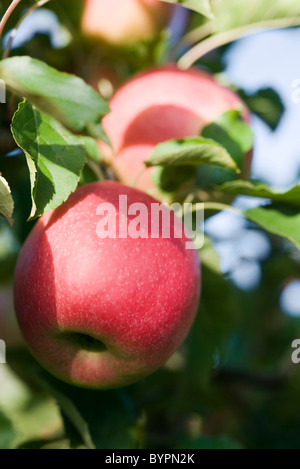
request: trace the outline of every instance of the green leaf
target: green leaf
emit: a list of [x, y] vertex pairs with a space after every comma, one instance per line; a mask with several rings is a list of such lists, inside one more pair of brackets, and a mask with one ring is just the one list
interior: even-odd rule
[[139, 445], [137, 431], [135, 431], [138, 424], [139, 415], [136, 409], [134, 401], [130, 399], [129, 395], [122, 390], [99, 391], [76, 388], [62, 382], [43, 372], [40, 378], [41, 382], [44, 386], [57, 401], [63, 412], [65, 422], [66, 436], [71, 439], [72, 446], [82, 443], [89, 448], [95, 447], [98, 449], [136, 449]]
[[[237, 109], [223, 113], [217, 120], [203, 128], [202, 132], [202, 136], [213, 140], [217, 142], [225, 148], [234, 160], [240, 170], [244, 168], [244, 160], [253, 146], [253, 133], [249, 126], [244, 121], [241, 114]], [[220, 168], [216, 168], [210, 164], [199, 167], [197, 173], [197, 183], [199, 187], [208, 187], [236, 179], [236, 174], [231, 170]]]
[[164, 193], [173, 193], [177, 191], [184, 185], [195, 178], [196, 173], [196, 169], [191, 166], [181, 166], [179, 172], [177, 167], [167, 167], [157, 166], [153, 172], [152, 179], [153, 183]]
[[[208, 240], [204, 246], [204, 261], [202, 264], [202, 291], [198, 314], [188, 340], [189, 348], [187, 359], [185, 385], [190, 387], [189, 379], [192, 379], [202, 386], [211, 390], [211, 382], [214, 369], [215, 355], [217, 352], [221, 361], [231, 333], [239, 319], [239, 307], [234, 286], [220, 273], [217, 259], [218, 255], [207, 252], [205, 255], [205, 249], [210, 250]], [[200, 258], [202, 261], [202, 255], [200, 250]]]
[[41, 111], [48, 114], [57, 120], [72, 132], [88, 135], [95, 138], [103, 138], [103, 129], [101, 125], [101, 118], [109, 112], [109, 107], [105, 100], [94, 90], [81, 79], [75, 76], [60, 72], [41, 61], [24, 56], [25, 57], [15, 57], [6, 59], [0, 62], [0, 78], [4, 80], [8, 89], [20, 96], [25, 98]]
[[298, 209], [282, 204], [273, 204], [271, 205], [263, 206], [245, 211], [244, 214], [248, 219], [257, 224], [267, 231], [287, 239], [295, 245], [300, 250], [300, 213]]
[[248, 124], [244, 121], [240, 111], [236, 110], [232, 110], [224, 113], [215, 121], [203, 128], [201, 135], [206, 138], [211, 139], [217, 142], [225, 148], [234, 160], [240, 169], [242, 168], [243, 160], [244, 155], [250, 151], [253, 147], [253, 139], [254, 135]]
[[180, 5], [184, 7], [192, 10], [210, 19], [214, 17], [210, 2], [209, 0], [161, 0], [163, 1], [174, 4]]
[[213, 141], [213, 140], [201, 137], [193, 137], [179, 140], [171, 140], [157, 145], [149, 159], [145, 163], [147, 167], [158, 166], [168, 167], [171, 166], [181, 166], [205, 164], [209, 164], [230, 169], [238, 173], [239, 170], [236, 164], [224, 147]]
[[189, 48], [187, 52], [182, 56], [178, 62], [180, 68], [187, 69], [210, 52], [234, 41], [256, 30], [267, 29], [271, 29], [292, 27], [300, 25], [300, 5], [298, 0], [274, 0], [271, 8], [269, 0], [255, 0], [251, 2], [248, 0], [216, 0], [212, 2], [212, 8], [214, 16], [211, 22], [207, 22], [203, 30], [202, 26], [196, 28], [190, 35], [191, 43], [196, 44], [193, 48]]
[[269, 0], [252, 0], [250, 4], [248, 0], [226, 0], [226, 2], [222, 1], [217, 1], [213, 3], [213, 11], [216, 17], [215, 26], [215, 31], [219, 32], [226, 31], [244, 26], [260, 24], [264, 27], [264, 23], [268, 22], [265, 27], [271, 26], [272, 22], [283, 18], [287, 23], [289, 19], [292, 26], [293, 22], [300, 19], [300, 5], [298, 0], [274, 0], [271, 8]]
[[12, 132], [15, 140], [19, 147], [24, 150], [27, 160], [30, 175], [32, 195], [32, 210], [29, 218], [35, 218], [55, 208], [63, 203], [76, 188], [78, 184], [81, 172], [84, 166], [86, 157], [86, 153], [82, 143], [82, 138], [73, 135], [58, 122], [47, 114], [41, 113], [34, 107], [25, 102], [20, 104], [18, 109], [14, 116], [12, 124]]
[[279, 95], [276, 91], [271, 88], [265, 88], [260, 90], [255, 93], [248, 93], [241, 89], [237, 90], [238, 93], [251, 111], [261, 118], [272, 130], [276, 130], [281, 120], [283, 114], [285, 110], [285, 107]]
[[0, 175], [0, 216], [6, 218], [12, 226], [12, 219], [14, 208], [14, 202], [12, 197], [10, 188], [6, 180]]
[[87, 157], [89, 158], [97, 163], [99, 163], [101, 159], [100, 157], [98, 144], [96, 139], [89, 137], [78, 137], [78, 143], [82, 143], [81, 144], [85, 149]]
[[42, 386], [56, 401], [66, 417], [71, 421], [78, 433], [81, 437], [83, 442], [87, 448], [92, 449], [96, 449], [90, 433], [89, 426], [69, 397], [62, 392], [54, 386], [52, 384], [48, 379], [43, 378], [39, 378], [39, 381]]
[[234, 181], [225, 183], [220, 186], [216, 186], [215, 189], [219, 191], [234, 195], [241, 195], [262, 198], [270, 199], [275, 202], [280, 202], [292, 205], [300, 208], [300, 185], [297, 185], [287, 191], [277, 191], [271, 187], [264, 183], [257, 181], [252, 181], [236, 180]]
[[[7, 419], [12, 422], [15, 434], [12, 444], [13, 448], [19, 447], [31, 441], [43, 440], [44, 444], [54, 437], [62, 431], [62, 421], [56, 406], [52, 399], [42, 393], [34, 387], [32, 389], [20, 375], [22, 373], [30, 377], [30, 383], [34, 376], [34, 372], [31, 366], [31, 362], [27, 360], [28, 356], [25, 349], [21, 348], [18, 352], [9, 351], [9, 361], [12, 362], [14, 353], [19, 374], [14, 373], [8, 364], [0, 367], [0, 380], [1, 384], [0, 401], [0, 415], [4, 414]], [[0, 441], [2, 436], [0, 427]]]
[[0, 449], [10, 449], [12, 446], [15, 440], [17, 435], [12, 424], [7, 417], [0, 412]]

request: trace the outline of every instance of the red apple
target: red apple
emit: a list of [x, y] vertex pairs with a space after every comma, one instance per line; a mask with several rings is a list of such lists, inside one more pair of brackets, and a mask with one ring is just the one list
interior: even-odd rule
[[84, 35], [93, 37], [115, 46], [121, 46], [152, 38], [157, 34], [168, 24], [173, 10], [173, 6], [158, 0], [86, 0], [84, 10], [82, 21], [82, 31]]
[[[199, 299], [200, 281], [200, 269], [197, 251], [186, 249], [186, 236], [176, 238], [182, 231], [182, 222], [164, 206], [164, 213], [171, 214], [171, 238], [164, 238], [160, 232], [157, 238], [149, 237], [152, 204], [157, 202], [145, 193], [111, 181], [105, 181], [81, 187], [60, 207], [40, 219], [28, 238], [20, 254], [15, 275], [15, 304], [20, 325], [29, 347], [38, 361], [59, 378], [79, 386], [102, 389], [122, 386], [134, 382], [152, 372], [164, 363], [184, 340], [194, 319]], [[142, 238], [122, 237], [99, 239], [106, 229], [98, 224], [104, 218], [99, 216], [101, 204], [109, 203], [116, 208], [118, 224], [120, 218], [128, 229], [134, 218], [119, 207], [119, 195], [127, 195], [129, 205], [142, 202], [148, 211], [147, 219], [141, 223]], [[109, 210], [108, 223], [114, 223], [114, 216]]]
[[[145, 169], [144, 161], [148, 159], [157, 144], [170, 139], [178, 139], [200, 135], [203, 127], [213, 122], [221, 115], [229, 110], [236, 109], [241, 111], [246, 122], [250, 123], [250, 114], [245, 105], [237, 95], [230, 90], [218, 84], [212, 76], [206, 72], [195, 68], [184, 72], [172, 64], [167, 66], [142, 73], [119, 89], [110, 102], [111, 112], [103, 119], [103, 125], [113, 144], [113, 151], [101, 145], [102, 151], [114, 169], [120, 181], [128, 185], [137, 187], [159, 198], [157, 190], [152, 180], [153, 169]], [[246, 173], [250, 169], [251, 155], [246, 160]]]

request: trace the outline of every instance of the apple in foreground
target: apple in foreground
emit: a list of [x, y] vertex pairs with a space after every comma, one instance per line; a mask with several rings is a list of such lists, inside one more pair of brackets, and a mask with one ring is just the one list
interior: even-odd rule
[[[113, 168], [120, 181], [128, 185], [136, 187], [147, 192], [155, 197], [159, 197], [152, 179], [154, 168], [146, 169], [144, 163], [150, 156], [156, 145], [167, 140], [196, 136], [200, 135], [203, 127], [215, 121], [225, 112], [237, 109], [241, 112], [245, 121], [250, 124], [250, 114], [246, 106], [236, 94], [229, 89], [218, 84], [212, 76], [206, 72], [195, 68], [185, 71], [180, 70], [176, 65], [171, 64], [161, 68], [153, 69], [138, 75], [118, 90], [110, 102], [111, 112], [103, 120], [103, 126], [111, 140], [114, 150], [100, 144], [106, 159]], [[252, 152], [245, 159], [244, 174], [249, 174]]]
[[[88, 388], [103, 389], [123, 386], [132, 383], [149, 374], [164, 364], [185, 338], [194, 320], [200, 296], [200, 265], [197, 250], [186, 248], [186, 241], [190, 238], [183, 232], [183, 224], [166, 206], [161, 209], [170, 216], [171, 237], [165, 238], [160, 230], [156, 232], [156, 237], [150, 237], [151, 209], [158, 202], [144, 193], [112, 181], [103, 181], [81, 187], [60, 207], [41, 218], [29, 236], [20, 254], [15, 275], [15, 305], [20, 326], [31, 352], [45, 368], [59, 378], [75, 385]], [[106, 237], [108, 226], [123, 223], [129, 233], [134, 217], [119, 207], [119, 195], [127, 196], [128, 207], [137, 208], [131, 204], [141, 203], [147, 210], [147, 216], [139, 224], [140, 236]], [[107, 226], [101, 227], [104, 219]]]
[[168, 23], [171, 17], [173, 10], [173, 6], [158, 0], [86, 0], [85, 3], [82, 21], [82, 31], [85, 36], [96, 38], [114, 46], [123, 46], [143, 40], [150, 39], [159, 33]]

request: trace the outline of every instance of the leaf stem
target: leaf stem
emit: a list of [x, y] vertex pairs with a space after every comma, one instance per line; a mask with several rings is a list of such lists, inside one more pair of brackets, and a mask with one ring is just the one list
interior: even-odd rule
[[207, 210], [216, 211], [220, 211], [229, 210], [241, 216], [243, 216], [243, 213], [238, 209], [230, 205], [223, 204], [218, 202], [205, 202], [204, 205], [204, 209]]
[[179, 68], [185, 70], [191, 67], [196, 62], [208, 53], [218, 48], [254, 32], [260, 29], [279, 29], [288, 27], [299, 26], [300, 24], [300, 18], [281, 18], [283, 19], [264, 21], [249, 25], [247, 25], [213, 35], [194, 46], [179, 59], [178, 64]]
[[203, 40], [215, 32], [215, 22], [213, 21], [208, 21], [208, 22], [200, 26], [189, 32], [184, 36], [183, 37], [181, 43], [186, 44], [192, 45]]
[[2, 33], [7, 22], [12, 13], [17, 6], [20, 2], [22, 0], [13, 0], [3, 16], [0, 22], [0, 36], [1, 38]]

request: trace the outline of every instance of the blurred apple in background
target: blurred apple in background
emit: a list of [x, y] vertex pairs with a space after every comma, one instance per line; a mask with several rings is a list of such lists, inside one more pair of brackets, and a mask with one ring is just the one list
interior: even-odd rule
[[97, 38], [113, 46], [123, 46], [144, 40], [150, 39], [157, 35], [162, 29], [168, 25], [174, 9], [173, 5], [156, 0], [86, 0], [84, 10], [82, 21], [82, 31], [85, 36]]
[[[167, 140], [196, 136], [200, 135], [202, 128], [213, 122], [227, 111], [235, 109], [241, 111], [245, 122], [250, 123], [250, 114], [246, 106], [234, 92], [218, 84], [212, 76], [206, 72], [195, 68], [185, 71], [178, 69], [176, 65], [171, 64], [164, 67], [150, 70], [135, 77], [118, 90], [110, 102], [111, 112], [104, 118], [103, 123], [104, 128], [111, 140], [114, 150], [100, 144], [106, 159], [111, 165], [120, 181], [128, 185], [136, 187], [147, 192], [156, 197], [160, 197], [153, 181], [154, 168], [146, 169], [144, 163], [150, 156], [156, 145]], [[248, 172], [251, 160], [251, 154], [245, 160], [244, 174]]]

